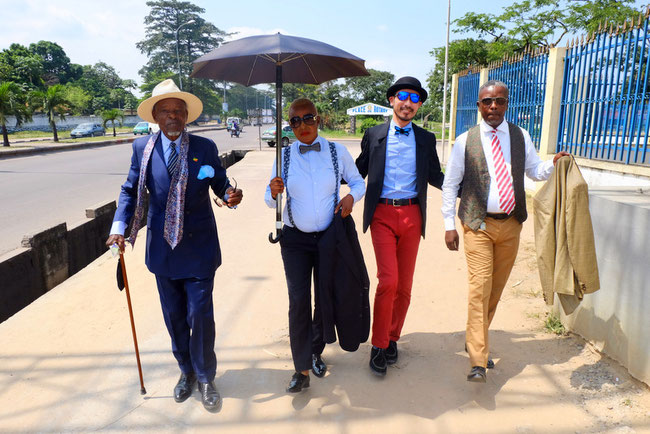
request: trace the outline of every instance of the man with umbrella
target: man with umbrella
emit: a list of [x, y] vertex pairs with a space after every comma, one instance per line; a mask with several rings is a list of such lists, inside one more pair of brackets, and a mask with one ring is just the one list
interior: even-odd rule
[[221, 164], [216, 146], [211, 140], [190, 134], [185, 131], [186, 123], [194, 121], [202, 112], [202, 103], [196, 96], [179, 90], [172, 80], [165, 80], [155, 87], [151, 96], [138, 106], [138, 115], [146, 121], [157, 123], [161, 130], [157, 133], [134, 141], [131, 165], [126, 182], [122, 186], [118, 204], [107, 245], [117, 244], [123, 252], [125, 243], [124, 231], [133, 216], [135, 220], [128, 240], [132, 245], [143, 222], [145, 187], [149, 193], [147, 225], [146, 266], [155, 274], [165, 322], [172, 341], [172, 350], [181, 371], [180, 378], [174, 390], [174, 397], [177, 402], [183, 402], [191, 395], [194, 384], [198, 381], [204, 407], [210, 411], [218, 410], [222, 402], [214, 382], [217, 362], [214, 351], [215, 329], [212, 294], [215, 271], [222, 261], [216, 227], [209, 194], [209, 188], [231, 208], [242, 200], [242, 190], [232, 188]]
[[366, 130], [361, 143], [361, 153], [355, 162], [363, 178], [368, 177], [368, 184], [364, 206], [363, 228], [364, 232], [370, 227], [377, 265], [378, 286], [375, 295], [372, 334], [372, 346], [369, 365], [373, 373], [380, 376], [386, 376], [387, 365], [396, 363], [398, 358], [397, 344], [409, 305], [413, 276], [420, 239], [425, 233], [427, 188], [429, 183], [440, 190], [444, 178], [435, 148], [436, 140], [434, 135], [411, 122], [427, 97], [427, 93], [416, 78], [407, 76], [399, 79], [387, 90], [386, 96], [393, 108], [393, 118], [388, 122]]
[[[266, 189], [265, 200], [269, 207], [275, 208], [277, 196], [286, 189], [287, 199], [283, 215], [285, 223], [280, 242], [289, 294], [289, 329], [291, 349], [295, 372], [286, 390], [291, 393], [296, 393], [309, 386], [309, 369], [318, 377], [324, 376], [327, 368], [321, 357], [324, 347], [322, 319], [320, 313], [317, 285], [315, 289], [315, 305], [313, 319], [311, 308], [311, 282], [313, 273], [315, 285], [319, 282], [319, 241], [339, 211], [344, 219], [351, 213], [354, 203], [364, 196], [365, 184], [358, 171], [350, 154], [343, 145], [329, 142], [318, 135], [319, 118], [315, 105], [309, 99], [297, 99], [289, 108], [289, 123], [298, 140], [284, 150], [280, 174], [273, 168], [270, 182]], [[348, 184], [351, 192], [339, 201], [339, 187], [343, 178]]]

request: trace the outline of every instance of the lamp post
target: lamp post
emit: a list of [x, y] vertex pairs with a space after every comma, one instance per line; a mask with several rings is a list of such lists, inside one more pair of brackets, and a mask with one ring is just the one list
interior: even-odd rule
[[191, 24], [195, 22], [195, 21], [196, 20], [192, 19], [182, 24], [177, 28], [175, 32], [176, 36], [176, 48], [177, 64], [178, 68], [179, 80], [180, 90], [184, 89], [183, 88], [182, 85], [182, 80], [180, 63], [179, 54], [179, 36], [178, 38], [179, 31], [182, 27]]
[[448, 66], [449, 44], [450, 16], [450, 12], [451, 0], [448, 0], [447, 17], [447, 26], [445, 56], [444, 76], [443, 93], [443, 111], [441, 131], [442, 141], [442, 159], [445, 163], [445, 149], [446, 145], [445, 140], [446, 126], [447, 118], [446, 120], [447, 108], [447, 97], [448, 75]]

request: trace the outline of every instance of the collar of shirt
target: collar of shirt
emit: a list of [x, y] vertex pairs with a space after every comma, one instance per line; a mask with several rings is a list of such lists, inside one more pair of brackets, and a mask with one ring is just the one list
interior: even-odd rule
[[[495, 128], [486, 123], [485, 120], [481, 120], [480, 125], [481, 132], [484, 134], [491, 133]], [[498, 126], [496, 128], [497, 131], [501, 133], [508, 133], [509, 129], [507, 121], [504, 119], [502, 123]]]

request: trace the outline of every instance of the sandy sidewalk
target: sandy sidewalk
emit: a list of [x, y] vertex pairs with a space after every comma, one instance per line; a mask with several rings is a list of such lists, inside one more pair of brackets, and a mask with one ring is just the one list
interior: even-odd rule
[[[184, 404], [176, 404], [171, 395], [178, 373], [162, 318], [154, 280], [144, 265], [144, 236], [126, 256], [147, 393], [141, 397], [124, 295], [114, 287], [115, 261], [108, 253], [0, 326], [0, 432], [60, 432], [81, 431], [192, 432], [196, 431], [304, 433], [436, 432], [481, 433], [650, 432], [650, 392], [616, 363], [592, 350], [580, 337], [558, 337], [543, 331], [545, 313], [534, 256], [532, 221], [525, 224], [519, 257], [492, 326], [491, 343], [497, 368], [488, 372], [488, 384], [482, 385], [464, 381], [469, 365], [463, 348], [466, 313], [466, 282], [464, 254], [444, 248], [439, 190], [429, 189], [428, 237], [421, 242], [410, 310], [400, 342], [400, 359], [383, 380], [372, 376], [368, 367], [369, 343], [363, 344], [356, 353], [344, 353], [336, 344], [327, 346], [323, 356], [330, 369], [324, 379], [312, 377], [311, 388], [295, 396], [283, 392], [292, 372], [288, 338], [286, 285], [278, 245], [271, 245], [266, 238], [273, 229], [274, 211], [264, 204], [263, 195], [273, 161], [273, 150], [252, 152], [229, 170], [244, 191], [244, 201], [238, 210], [215, 209], [225, 264], [217, 271], [214, 290], [218, 369], [216, 383], [224, 399], [222, 412], [212, 415], [203, 409], [198, 391]], [[369, 233], [360, 235], [374, 294], [376, 267]], [[362, 209], [361, 202], [352, 212], [359, 229]], [[350, 147], [355, 156], [359, 147]]]

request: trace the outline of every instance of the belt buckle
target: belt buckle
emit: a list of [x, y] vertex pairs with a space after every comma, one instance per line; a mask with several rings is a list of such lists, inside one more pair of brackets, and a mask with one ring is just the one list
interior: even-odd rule
[[392, 205], [393, 207], [397, 207], [402, 206], [399, 203], [399, 199], [393, 199], [395, 198], [391, 199]]

